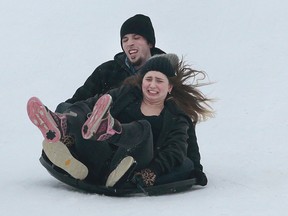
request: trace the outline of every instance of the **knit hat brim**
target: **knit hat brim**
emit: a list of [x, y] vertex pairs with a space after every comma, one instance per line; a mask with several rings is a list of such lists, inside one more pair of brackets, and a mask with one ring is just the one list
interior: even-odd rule
[[162, 55], [157, 55], [150, 58], [144, 65], [141, 69], [140, 72], [140, 73], [143, 77], [147, 72], [152, 71], [158, 71], [164, 74], [168, 77], [172, 77], [176, 76], [175, 71], [176, 67], [177, 68], [179, 60], [178, 56], [174, 54], [160, 54]]
[[122, 40], [125, 35], [130, 34], [137, 34], [143, 36], [154, 48], [156, 43], [156, 42], [154, 29], [151, 21], [149, 17], [141, 14], [138, 14], [134, 16], [125, 21], [121, 27], [120, 32], [121, 43], [122, 45]]

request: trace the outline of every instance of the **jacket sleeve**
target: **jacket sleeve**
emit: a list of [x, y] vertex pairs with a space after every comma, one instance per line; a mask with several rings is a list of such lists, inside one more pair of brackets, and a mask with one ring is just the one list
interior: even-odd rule
[[114, 72], [118, 70], [115, 61], [111, 60], [111, 61], [106, 62], [97, 67], [94, 71], [87, 79], [83, 85], [77, 89], [72, 98], [69, 99], [64, 102], [70, 103], [74, 103], [80, 101], [85, 100], [94, 96], [97, 94], [99, 95], [105, 93], [109, 90], [116, 87], [120, 84], [122, 80], [117, 79], [113, 79], [112, 74], [114, 74]]
[[[108, 91], [107, 90], [107, 94], [110, 94], [112, 98], [113, 103], [112, 104], [111, 114], [114, 115], [122, 109], [121, 104], [123, 104], [118, 102], [120, 99], [120, 101], [123, 100], [123, 99], [131, 89], [131, 87], [130, 86], [122, 85], [121, 87], [112, 89]], [[77, 104], [81, 104], [83, 103], [87, 105], [90, 109], [91, 110], [93, 110], [94, 105], [103, 94], [97, 94], [83, 101], [78, 101], [74, 103]], [[117, 104], [116, 106], [113, 104]], [[125, 102], [124, 104], [125, 105]]]
[[155, 150], [155, 156], [153, 160], [150, 164], [148, 168], [152, 170], [158, 175], [170, 172], [174, 168], [182, 163], [187, 154], [187, 143], [188, 135], [187, 131], [189, 127], [189, 124], [186, 118], [181, 116], [173, 118], [175, 121], [170, 125], [171, 129], [164, 132], [164, 134], [161, 134]]

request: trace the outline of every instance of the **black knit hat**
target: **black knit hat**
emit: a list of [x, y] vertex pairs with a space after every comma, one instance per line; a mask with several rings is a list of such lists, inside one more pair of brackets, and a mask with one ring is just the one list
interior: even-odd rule
[[137, 34], [143, 36], [147, 41], [153, 45], [154, 48], [156, 42], [154, 30], [152, 23], [149, 17], [141, 14], [138, 14], [134, 16], [125, 21], [121, 27], [120, 33], [121, 43], [122, 45], [122, 40], [125, 35], [128, 34]]
[[140, 70], [140, 73], [143, 77], [147, 72], [152, 71], [158, 71], [164, 74], [168, 77], [172, 77], [176, 76], [175, 71], [176, 66], [178, 65], [178, 60], [179, 62], [178, 56], [174, 54], [160, 54], [162, 55], [157, 55], [150, 58]]

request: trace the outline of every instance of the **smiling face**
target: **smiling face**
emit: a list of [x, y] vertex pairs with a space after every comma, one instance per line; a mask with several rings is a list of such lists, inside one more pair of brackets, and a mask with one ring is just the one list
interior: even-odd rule
[[172, 85], [169, 82], [167, 76], [160, 72], [156, 71], [148, 71], [143, 78], [142, 83], [142, 85], [143, 99], [150, 102], [151, 103], [164, 103], [165, 100], [168, 93], [169, 91], [170, 93], [172, 89]]
[[134, 34], [126, 34], [122, 39], [121, 44], [122, 42], [122, 47], [125, 53], [132, 64], [136, 69], [140, 68], [151, 56], [151, 52], [150, 50], [152, 47], [152, 45], [148, 43], [146, 39], [140, 35]]

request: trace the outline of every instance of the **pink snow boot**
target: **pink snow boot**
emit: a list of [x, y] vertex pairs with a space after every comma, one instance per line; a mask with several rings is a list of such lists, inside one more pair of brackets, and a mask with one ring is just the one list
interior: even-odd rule
[[109, 138], [115, 134], [119, 134], [122, 132], [122, 128], [120, 122], [113, 118], [110, 113], [109, 109], [112, 102], [112, 97], [108, 94], [106, 94], [99, 98], [94, 107], [92, 113], [85, 123], [84, 124], [82, 128], [82, 134], [83, 138], [88, 139], [95, 139], [99, 141], [101, 141], [105, 140]]
[[27, 104], [27, 112], [29, 117], [33, 124], [37, 126], [40, 130], [42, 134], [46, 141], [55, 143], [59, 141], [60, 139], [66, 135], [67, 127], [67, 123], [66, 116], [62, 114], [55, 113], [51, 111], [46, 107], [43, 104], [38, 98], [34, 97], [30, 98]]

